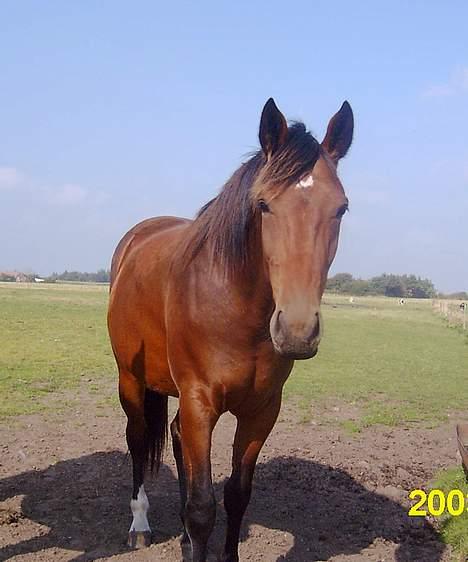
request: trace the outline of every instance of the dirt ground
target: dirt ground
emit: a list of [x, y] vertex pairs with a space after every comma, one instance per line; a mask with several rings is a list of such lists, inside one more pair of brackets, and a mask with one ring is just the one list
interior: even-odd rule
[[[449, 561], [449, 552], [437, 539], [431, 521], [408, 517], [407, 491], [416, 487], [425, 487], [437, 470], [457, 463], [453, 423], [434, 429], [370, 428], [357, 435], [349, 435], [337, 425], [318, 416], [308, 423], [302, 423], [291, 404], [284, 406], [280, 419], [262, 452], [257, 469], [251, 502], [244, 521], [240, 555], [243, 561], [323, 561], [344, 562], [373, 561], [424, 562]], [[179, 537], [181, 531], [178, 490], [172, 453], [168, 451], [158, 479], [147, 483], [154, 545], [144, 550], [130, 552], [124, 544], [131, 519], [129, 505], [131, 487], [130, 466], [124, 439], [124, 418], [119, 410], [96, 408], [91, 399], [64, 415], [31, 416], [1, 424], [0, 433], [0, 560], [49, 561], [112, 559], [118, 561], [158, 560], [171, 562], [180, 560]], [[213, 457], [213, 474], [218, 505], [216, 526], [210, 545], [211, 561], [222, 548], [225, 518], [222, 506], [222, 488], [229, 471], [231, 446], [234, 427], [233, 419], [227, 415], [221, 419], [214, 436]], [[339, 419], [340, 411], [335, 408], [333, 415]]]

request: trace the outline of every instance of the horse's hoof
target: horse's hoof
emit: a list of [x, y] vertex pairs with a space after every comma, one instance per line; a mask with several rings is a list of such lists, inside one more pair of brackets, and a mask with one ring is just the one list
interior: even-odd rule
[[221, 558], [221, 562], [239, 562], [239, 558], [238, 554], [227, 554], [225, 552]]
[[151, 531], [130, 531], [128, 537], [128, 546], [133, 549], [137, 549], [144, 548], [150, 546], [151, 542]]

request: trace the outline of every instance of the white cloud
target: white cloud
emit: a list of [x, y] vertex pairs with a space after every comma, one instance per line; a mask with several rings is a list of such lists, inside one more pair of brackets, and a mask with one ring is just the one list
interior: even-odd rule
[[65, 184], [54, 193], [53, 198], [53, 203], [66, 206], [71, 206], [79, 204], [83, 202], [87, 197], [87, 190], [81, 186], [76, 184]]
[[23, 179], [22, 175], [16, 168], [10, 167], [0, 167], [0, 189], [11, 189], [16, 187], [20, 184]]
[[62, 207], [73, 207], [85, 204], [91, 209], [103, 206], [109, 200], [110, 196], [107, 192], [101, 189], [95, 189], [91, 191], [79, 184], [70, 182], [55, 186], [51, 185], [43, 185], [39, 182], [27, 177], [15, 167], [4, 167], [0, 166], [0, 191], [14, 189], [17, 196], [24, 198], [29, 198], [29, 202], [42, 200], [45, 204]]
[[422, 94], [426, 97], [446, 97], [468, 93], [468, 67], [459, 67], [453, 71], [449, 79], [446, 83], [436, 84], [428, 87]]
[[452, 85], [446, 84], [442, 84], [438, 85], [434, 85], [427, 88], [422, 94], [426, 97], [444, 97], [454, 95], [455, 91]]

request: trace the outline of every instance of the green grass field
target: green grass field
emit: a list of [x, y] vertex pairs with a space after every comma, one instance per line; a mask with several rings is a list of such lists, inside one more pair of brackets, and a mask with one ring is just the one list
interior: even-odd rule
[[355, 403], [362, 411], [362, 417], [348, 427], [358, 430], [360, 426], [381, 423], [393, 425], [398, 423], [423, 421], [433, 423], [444, 419], [450, 411], [465, 409], [468, 397], [468, 337], [460, 328], [449, 328], [441, 317], [433, 313], [430, 300], [408, 300], [405, 306], [398, 306], [398, 299], [379, 297], [356, 298], [352, 306], [346, 297], [325, 295], [322, 308], [325, 322], [325, 336], [316, 359], [306, 362], [298, 362], [286, 388], [286, 396], [299, 396], [301, 405], [307, 411], [312, 404], [331, 398]]
[[[441, 538], [444, 542], [453, 546], [455, 550], [454, 562], [464, 561], [468, 559], [468, 513], [466, 509], [461, 515], [451, 515], [446, 512], [439, 520], [439, 531]], [[468, 497], [468, 484], [461, 467], [455, 467], [440, 473], [432, 484], [431, 489], [439, 489], [443, 491], [446, 498], [451, 490], [460, 490], [467, 499]], [[454, 507], [459, 507], [456, 503]]]
[[63, 407], [65, 402], [74, 398], [71, 390], [76, 389], [83, 380], [90, 381], [89, 389], [98, 388], [102, 379], [115, 376], [115, 366], [106, 331], [106, 312], [108, 287], [95, 285], [26, 285], [2, 283], [0, 287], [0, 331], [1, 335], [0, 358], [0, 388], [3, 397], [0, 407], [0, 416], [32, 413], [51, 406], [55, 409]]
[[[398, 306], [396, 299], [378, 298], [357, 298], [352, 306], [345, 297], [325, 295], [323, 308], [325, 335], [318, 356], [310, 361], [298, 362], [286, 386], [286, 398], [296, 400], [305, 418], [311, 415], [315, 407], [337, 402], [351, 402], [362, 412], [357, 419], [344, 420], [345, 426], [352, 431], [377, 423], [392, 424], [422, 421], [433, 424], [445, 418], [448, 412], [464, 408], [468, 400], [468, 337], [457, 329], [448, 327], [442, 319], [433, 313], [429, 301], [409, 300], [404, 307]], [[57, 409], [73, 398], [73, 390], [85, 381], [90, 390], [98, 393], [103, 384], [116, 379], [116, 370], [106, 331], [107, 286], [94, 285], [25, 285], [0, 283], [0, 329], [2, 336], [0, 359], [1, 416], [35, 412], [53, 405]]]

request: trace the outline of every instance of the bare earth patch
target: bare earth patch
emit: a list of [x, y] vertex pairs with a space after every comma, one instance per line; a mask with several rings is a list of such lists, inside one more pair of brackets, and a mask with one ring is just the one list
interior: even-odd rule
[[[426, 487], [436, 471], [457, 463], [453, 424], [447, 424], [436, 429], [372, 427], [352, 436], [338, 426], [302, 423], [293, 406], [286, 404], [280, 419], [262, 452], [256, 473], [252, 498], [245, 520], [240, 555], [245, 561], [321, 561], [348, 562], [371, 561], [426, 562], [449, 561], [449, 552], [438, 540], [430, 521], [407, 517], [407, 492], [414, 487]], [[92, 399], [82, 401], [82, 410], [72, 408], [67, 415], [30, 416], [3, 423], [0, 432], [0, 560], [12, 559], [24, 561], [72, 560], [81, 561], [101, 559], [179, 561], [180, 557], [178, 538], [181, 531], [178, 488], [175, 467], [170, 449], [156, 482], [149, 480], [147, 484], [154, 544], [144, 551], [130, 551], [125, 547], [126, 533], [131, 521], [129, 503], [131, 489], [130, 466], [124, 438], [125, 418], [119, 411], [111, 408], [96, 408]], [[211, 543], [211, 560], [215, 560], [222, 547], [225, 518], [222, 506], [222, 487], [229, 472], [231, 447], [234, 428], [233, 418], [227, 415], [221, 419], [215, 434], [213, 449], [213, 475], [218, 501], [217, 524]]]

